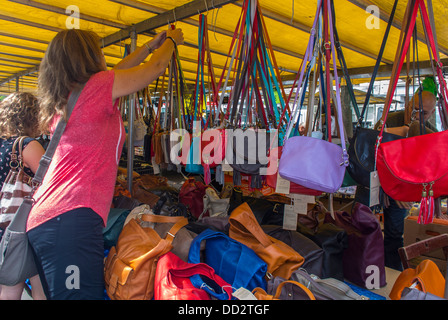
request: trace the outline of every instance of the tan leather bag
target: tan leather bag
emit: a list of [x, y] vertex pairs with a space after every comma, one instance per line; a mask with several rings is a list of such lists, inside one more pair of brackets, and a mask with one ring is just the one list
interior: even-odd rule
[[[154, 280], [157, 263], [159, 257], [172, 249], [172, 242], [177, 232], [189, 222], [185, 217], [175, 217], [161, 216], [149, 214], [139, 215], [139, 219], [132, 219], [125, 225], [118, 239], [116, 246], [111, 248], [105, 262], [105, 284], [108, 296], [113, 300], [149, 300], [153, 298], [154, 288]], [[165, 238], [161, 238], [153, 228], [145, 226], [148, 222], [159, 223], [175, 223], [172, 227], [166, 234]]]
[[244, 244], [256, 252], [259, 257], [267, 263], [268, 267], [268, 272], [273, 276], [279, 276], [288, 280], [292, 273], [296, 270], [304, 263], [304, 259], [300, 254], [287, 244], [266, 234], [258, 223], [252, 211], [247, 203], [243, 203], [232, 212], [229, 218], [229, 236], [234, 239]]
[[[306, 287], [301, 283], [294, 281], [288, 280], [280, 283], [277, 288], [274, 295], [267, 294], [265, 290], [259, 287], [255, 288], [252, 292], [258, 300], [285, 300], [281, 299], [282, 291], [286, 284], [290, 286], [287, 292], [284, 296], [288, 297], [288, 300], [316, 300], [314, 294]], [[296, 287], [296, 289], [300, 290], [300, 294], [292, 294], [294, 288], [292, 287]]]

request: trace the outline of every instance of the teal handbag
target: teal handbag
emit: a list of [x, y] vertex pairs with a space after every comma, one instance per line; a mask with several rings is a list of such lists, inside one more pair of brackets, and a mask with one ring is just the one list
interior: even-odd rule
[[108, 217], [106, 226], [103, 230], [103, 234], [104, 244], [105, 248], [110, 248], [113, 246], [115, 246], [122, 229], [124, 225], [125, 221], [131, 210], [127, 209], [115, 208], [111, 208]]

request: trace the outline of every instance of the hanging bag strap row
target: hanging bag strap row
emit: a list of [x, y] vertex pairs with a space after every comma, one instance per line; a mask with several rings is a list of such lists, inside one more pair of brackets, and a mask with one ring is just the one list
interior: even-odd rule
[[378, 56], [372, 75], [366, 95], [361, 114], [359, 115], [358, 119], [357, 126], [361, 126], [363, 120], [368, 106], [373, 89], [373, 87], [376, 77], [381, 61], [383, 55], [389, 32], [391, 28], [395, 13], [398, 2], [398, 0], [395, 0], [390, 17], [389, 18], [388, 23], [382, 42]]

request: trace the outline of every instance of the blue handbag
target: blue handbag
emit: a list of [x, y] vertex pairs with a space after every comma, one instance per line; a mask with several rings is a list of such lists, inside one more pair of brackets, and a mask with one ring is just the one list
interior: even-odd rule
[[[231, 285], [234, 290], [242, 287], [251, 291], [256, 287], [260, 287], [266, 289], [267, 283], [266, 279], [267, 271], [267, 265], [252, 249], [222, 233], [208, 229], [196, 236], [193, 240], [190, 247], [188, 261], [190, 263], [200, 263], [200, 246], [202, 241], [206, 239], [205, 252], [205, 263], [212, 267], [218, 275]], [[207, 287], [202, 280], [199, 275], [190, 278], [193, 284], [201, 286], [205, 290]], [[219, 295], [209, 292], [219, 299], [223, 299]]]

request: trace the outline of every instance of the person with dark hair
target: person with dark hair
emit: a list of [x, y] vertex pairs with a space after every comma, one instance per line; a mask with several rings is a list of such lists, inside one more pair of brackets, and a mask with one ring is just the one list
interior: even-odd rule
[[[39, 128], [37, 115], [39, 110], [38, 100], [33, 94], [25, 92], [14, 92], [5, 98], [0, 104], [0, 190], [2, 190], [5, 181], [11, 168], [11, 154], [14, 142], [20, 137], [24, 137], [22, 148], [22, 163], [25, 172], [28, 176], [32, 177], [38, 168], [40, 160], [45, 151], [39, 142], [33, 139], [39, 135]], [[25, 283], [20, 283], [14, 286], [0, 285], [0, 300], [20, 300], [24, 289]], [[45, 296], [43, 291], [41, 282], [38, 273], [29, 280], [32, 287], [32, 298], [35, 300], [44, 300]], [[7, 214], [2, 212], [0, 215], [0, 229], [5, 230], [12, 220], [14, 214]]]
[[[38, 90], [41, 106], [40, 118], [43, 131], [53, 133], [60, 118], [66, 119], [66, 107], [68, 98], [73, 89], [85, 84], [67, 124], [44, 179], [34, 196], [35, 202], [28, 218], [27, 233], [37, 258], [38, 266], [47, 298], [58, 300], [74, 299], [78, 300], [85, 299], [92, 300], [103, 299], [104, 286], [103, 273], [104, 246], [102, 233], [111, 206], [119, 161], [125, 137], [125, 131], [118, 104], [118, 98], [131, 94], [146, 87], [165, 72], [176, 46], [184, 43], [182, 29], [163, 31], [125, 58], [111, 70], [107, 70], [105, 59], [101, 49], [99, 37], [93, 32], [76, 29], [60, 31], [49, 44], [39, 69]], [[144, 62], [148, 54], [152, 54], [148, 61]]]

